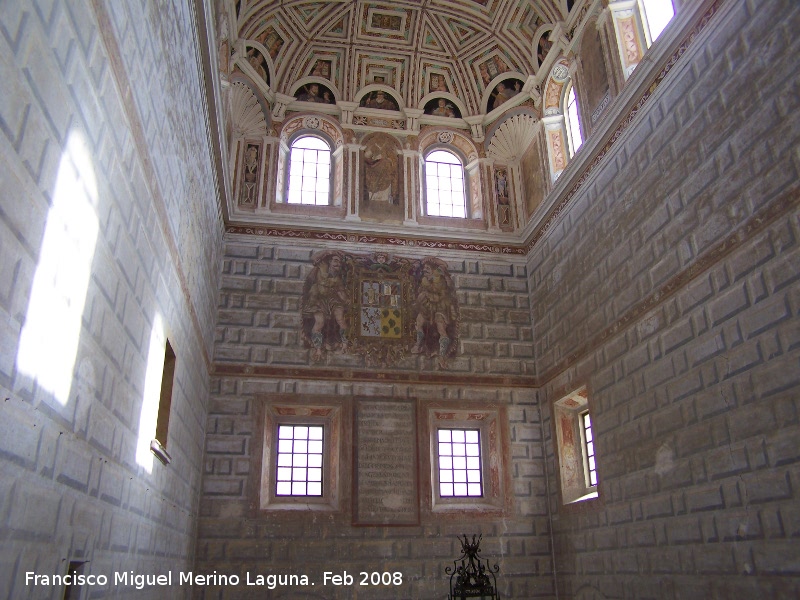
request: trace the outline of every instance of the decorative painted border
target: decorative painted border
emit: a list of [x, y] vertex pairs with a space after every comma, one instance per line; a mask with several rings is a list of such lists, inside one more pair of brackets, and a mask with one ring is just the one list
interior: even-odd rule
[[265, 366], [256, 366], [240, 363], [215, 363], [211, 376], [223, 377], [227, 376], [278, 379], [293, 379], [355, 382], [428, 384], [445, 385], [476, 385], [492, 387], [517, 388], [529, 388], [537, 386], [536, 378], [532, 376], [500, 375], [478, 375], [472, 376], [465, 373], [453, 372], [436, 372], [430, 373], [408, 372], [381, 372], [367, 369], [315, 368], [300, 368]]
[[524, 256], [526, 252], [522, 246], [502, 244], [461, 242], [453, 240], [427, 239], [395, 236], [386, 236], [366, 234], [330, 231], [322, 231], [277, 227], [230, 224], [226, 228], [226, 233], [285, 238], [297, 238], [301, 239], [395, 246], [404, 247], [416, 247], [428, 249], [438, 249], [481, 252], [496, 254]]

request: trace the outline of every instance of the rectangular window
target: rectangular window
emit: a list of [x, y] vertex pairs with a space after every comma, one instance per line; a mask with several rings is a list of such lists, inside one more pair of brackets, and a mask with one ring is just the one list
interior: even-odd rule
[[83, 571], [87, 561], [71, 561], [68, 563], [67, 574], [69, 577], [69, 582], [64, 587], [63, 600], [79, 600], [82, 586], [77, 584], [78, 577], [84, 575]]
[[562, 500], [565, 505], [598, 497], [598, 475], [596, 465], [595, 440], [592, 428], [592, 423], [588, 406], [588, 392], [584, 387], [554, 403], [553, 422], [558, 453]]
[[597, 478], [594, 448], [594, 444], [591, 426], [591, 419], [588, 411], [584, 411], [581, 415], [582, 438], [584, 451], [585, 473], [588, 487], [595, 487], [597, 484]]
[[292, 394], [276, 394], [265, 398], [263, 405], [264, 417], [261, 438], [261, 465], [259, 469], [259, 505], [262, 510], [304, 510], [337, 511], [341, 509], [342, 485], [341, 465], [343, 458], [343, 423], [344, 402], [337, 398], [319, 397], [313, 404], [306, 402], [305, 398]]
[[166, 341], [164, 363], [162, 374], [160, 397], [156, 429], [156, 440], [166, 449], [167, 443], [174, 379], [176, 360], [176, 355], [168, 339]]
[[323, 426], [317, 425], [278, 425], [277, 447], [276, 496], [322, 496], [323, 474]]
[[512, 507], [509, 484], [510, 479], [508, 459], [509, 435], [505, 407], [487, 406], [482, 403], [465, 403], [430, 401], [423, 404], [426, 426], [424, 432], [426, 453], [422, 458], [430, 477], [423, 478], [421, 492], [432, 513], [462, 513], [466, 511], [477, 511], [482, 515], [502, 515]]
[[481, 497], [483, 493], [481, 467], [480, 429], [438, 429], [438, 453], [439, 493], [440, 497]]

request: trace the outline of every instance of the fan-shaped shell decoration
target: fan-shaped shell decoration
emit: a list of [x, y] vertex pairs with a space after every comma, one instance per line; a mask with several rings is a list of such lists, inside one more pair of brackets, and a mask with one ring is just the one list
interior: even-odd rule
[[506, 162], [513, 162], [522, 156], [534, 138], [535, 132], [536, 119], [531, 115], [523, 114], [518, 114], [507, 119], [499, 126], [492, 137], [486, 153], [491, 157]]
[[261, 106], [252, 90], [245, 83], [237, 82], [232, 85], [231, 102], [231, 110], [233, 118], [238, 133], [246, 137], [264, 135], [267, 131], [267, 122]]

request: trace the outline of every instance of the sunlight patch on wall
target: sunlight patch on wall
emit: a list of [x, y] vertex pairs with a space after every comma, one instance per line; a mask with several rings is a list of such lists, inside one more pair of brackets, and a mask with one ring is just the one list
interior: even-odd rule
[[146, 371], [142, 406], [139, 424], [136, 457], [136, 462], [150, 472], [152, 471], [153, 461], [153, 455], [150, 450], [150, 443], [156, 436], [157, 421], [165, 354], [166, 336], [164, 326], [160, 315], [156, 314], [151, 332]]
[[66, 405], [69, 397], [81, 328], [81, 323], [98, 231], [98, 220], [95, 210], [98, 194], [96, 180], [90, 154], [81, 135], [72, 131], [60, 161], [51, 207], [48, 213], [39, 259], [34, 276], [29, 304], [21, 334], [17, 357], [17, 367], [20, 372], [33, 378], [39, 386], [52, 393], [60, 405]]

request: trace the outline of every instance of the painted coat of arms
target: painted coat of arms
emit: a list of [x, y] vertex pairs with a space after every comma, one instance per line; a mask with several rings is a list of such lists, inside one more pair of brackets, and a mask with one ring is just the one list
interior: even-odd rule
[[455, 355], [458, 338], [458, 306], [453, 283], [446, 262], [433, 257], [414, 260], [378, 253], [368, 256], [355, 255], [339, 251], [324, 251], [314, 256], [314, 267], [306, 278], [301, 305], [303, 317], [303, 341], [309, 349], [312, 362], [322, 362], [332, 352], [361, 355], [368, 366], [393, 366], [410, 354], [434, 357], [439, 368], [447, 368], [447, 359]]

